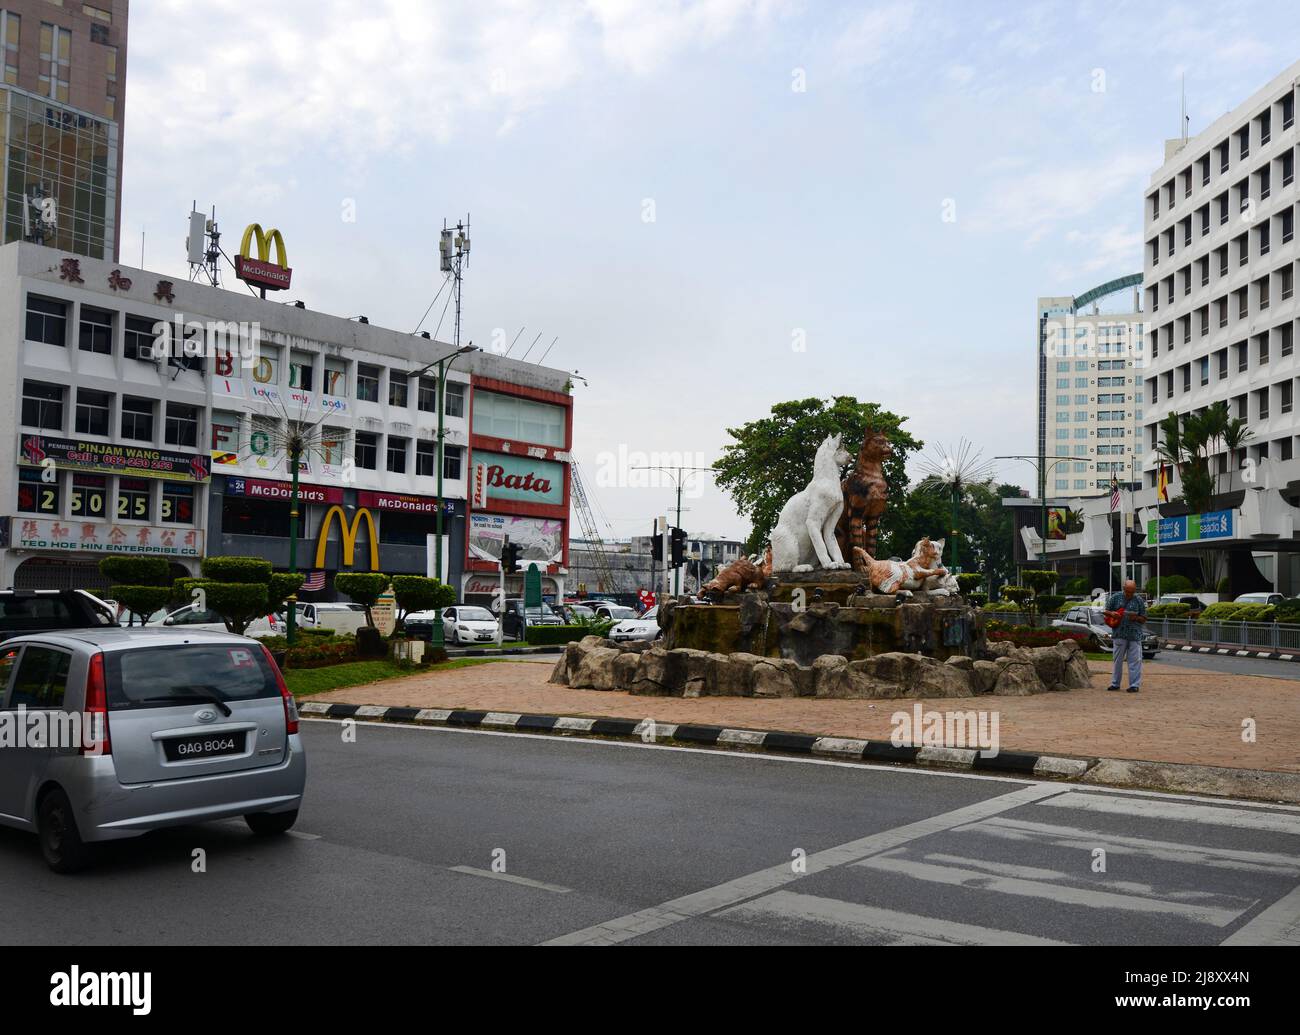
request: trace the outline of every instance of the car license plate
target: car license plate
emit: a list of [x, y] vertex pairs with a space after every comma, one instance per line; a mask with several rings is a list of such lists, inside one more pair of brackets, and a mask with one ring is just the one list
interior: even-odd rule
[[166, 759], [172, 762], [242, 754], [245, 749], [245, 732], [220, 734], [218, 733], [177, 738], [166, 740], [163, 745]]

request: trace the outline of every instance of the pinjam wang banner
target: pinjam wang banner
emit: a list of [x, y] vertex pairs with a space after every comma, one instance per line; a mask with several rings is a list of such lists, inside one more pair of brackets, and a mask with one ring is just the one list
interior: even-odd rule
[[33, 435], [21, 436], [18, 462], [22, 465], [41, 467], [48, 460], [53, 460], [55, 468], [194, 482], [207, 482], [210, 476], [210, 458], [205, 454], [176, 452], [152, 448], [103, 443], [73, 441]]

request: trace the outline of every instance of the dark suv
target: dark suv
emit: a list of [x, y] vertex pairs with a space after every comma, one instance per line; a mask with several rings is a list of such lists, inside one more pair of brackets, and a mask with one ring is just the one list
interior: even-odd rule
[[0, 642], [19, 635], [77, 629], [112, 627], [119, 624], [111, 609], [105, 602], [82, 590], [0, 590]]

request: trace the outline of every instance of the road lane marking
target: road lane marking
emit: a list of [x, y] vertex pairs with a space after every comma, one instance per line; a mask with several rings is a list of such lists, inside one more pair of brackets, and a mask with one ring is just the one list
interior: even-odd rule
[[1300, 817], [1278, 813], [1248, 813], [1236, 809], [1179, 802], [1116, 797], [1110, 794], [1088, 794], [1070, 791], [1042, 804], [1057, 807], [1113, 814], [1136, 816], [1148, 819], [1165, 819], [1253, 830], [1262, 830], [1296, 835], [1300, 835]]
[[555, 893], [570, 893], [572, 889], [565, 887], [507, 873], [501, 873], [463, 865], [447, 867], [450, 871], [473, 876], [494, 879]]
[[1021, 933], [972, 925], [784, 890], [780, 890], [757, 899], [730, 908], [716, 914], [714, 918], [747, 922], [808, 923], [862, 940], [882, 935], [889, 937], [894, 944], [945, 945], [1017, 945], [1060, 946], [1068, 943]]
[[995, 817], [988, 820], [958, 828], [955, 833], [969, 833], [1015, 841], [1040, 841], [1063, 847], [1089, 851], [1101, 846], [1108, 854], [1144, 856], [1184, 864], [1281, 875], [1300, 875], [1300, 857], [1276, 853], [1222, 848], [1156, 840], [1064, 826], [1038, 823], [1006, 817]]
[[1277, 946], [1300, 946], [1300, 887], [1297, 887], [1244, 925], [1221, 943], [1225, 946], [1246, 945]]
[[[853, 762], [828, 758], [726, 750], [579, 736], [560, 736], [548, 734], [387, 721], [367, 724], [375, 729], [494, 738], [511, 738], [547, 742], [551, 745], [701, 754], [717, 759], [728, 759], [743, 763], [753, 763], [844, 768], [899, 775], [1028, 786], [1049, 786], [1045, 781], [1009, 773], [989, 774], [883, 763]], [[1104, 787], [1108, 796], [1134, 796], [1144, 800], [1188, 801], [1200, 804], [1220, 804], [1234, 809], [1300, 813], [1300, 805], [1206, 796], [1120, 787]], [[339, 725], [348, 720], [303, 715], [299, 722], [310, 725]], [[434, 714], [449, 716], [447, 711], [427, 710], [418, 714], [417, 719]], [[580, 720], [579, 732], [588, 731], [594, 720]], [[1056, 780], [1049, 785], [1057, 791], [1064, 791], [1067, 786]], [[1078, 794], [1100, 793], [1079, 786]], [[728, 739], [720, 737], [719, 744]]]
[[286, 833], [292, 837], [302, 840], [312, 841], [322, 839], [322, 835], [303, 832], [294, 830], [291, 830]]
[[803, 873], [795, 873], [789, 863], [785, 862], [685, 896], [552, 939], [543, 944], [553, 945], [612, 944], [729, 907], [776, 890], [802, 877], [852, 863], [923, 837], [1036, 802], [1062, 792], [1058, 786], [1038, 784], [1023, 787], [958, 809], [864, 837], [808, 855]]
[[974, 869], [916, 861], [901, 857], [901, 852], [895, 852], [858, 861], [854, 865], [882, 872], [897, 874], [928, 882], [1024, 897], [1047, 899], [1059, 903], [1099, 909], [1120, 910], [1139, 913], [1176, 915], [1191, 921], [1225, 927], [1242, 915], [1258, 901], [1252, 899], [1242, 908], [1236, 909], [1169, 901], [1133, 895], [1075, 887], [1058, 883], [989, 873]]

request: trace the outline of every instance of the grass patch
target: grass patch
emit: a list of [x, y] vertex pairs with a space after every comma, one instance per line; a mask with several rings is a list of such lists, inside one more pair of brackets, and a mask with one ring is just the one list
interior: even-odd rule
[[296, 697], [303, 697], [343, 688], [368, 684], [395, 678], [499, 662], [496, 658], [462, 658], [427, 666], [403, 666], [387, 660], [361, 661], [310, 669], [288, 669], [284, 674], [289, 691]]

